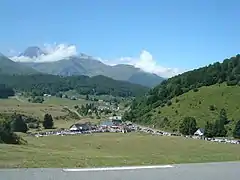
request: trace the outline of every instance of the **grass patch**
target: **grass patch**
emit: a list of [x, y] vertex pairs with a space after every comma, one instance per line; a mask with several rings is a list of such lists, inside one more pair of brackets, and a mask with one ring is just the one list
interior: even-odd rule
[[185, 139], [181, 137], [162, 137], [143, 134], [132, 133], [128, 134], [119, 134], [112, 133], [106, 134], [83, 135], [77, 136], [52, 136], [39, 138], [29, 137], [23, 137], [28, 141], [28, 145], [10, 145], [0, 144], [0, 168], [27, 167], [95, 167], [112, 166], [135, 165], [145, 165], [177, 163], [211, 162], [214, 161], [227, 161], [240, 160], [240, 146], [238, 145], [226, 144], [202, 141], [202, 140]]
[[[66, 110], [66, 106], [74, 110], [73, 106], [87, 103], [87, 101], [83, 100], [72, 100], [63, 98], [51, 97], [46, 97], [46, 100], [42, 103], [31, 103], [26, 100], [28, 99], [20, 98], [18, 96], [18, 99], [14, 98], [6, 99], [0, 99], [0, 112], [3, 113], [16, 113], [14, 112], [21, 114], [34, 117], [42, 121], [45, 114], [47, 113], [51, 114], [54, 120], [54, 126], [57, 128], [69, 128], [73, 123], [80, 122], [78, 121], [84, 122], [88, 121], [97, 123], [99, 120], [87, 118], [81, 118], [79, 121], [79, 118], [75, 119], [71, 116], [70, 116], [68, 111]], [[35, 130], [30, 130], [33, 131], [37, 131]]]
[[46, 100], [42, 103], [48, 105], [52, 105], [67, 106], [72, 108], [76, 105], [80, 105], [88, 103], [89, 103], [91, 102], [83, 99], [75, 100], [68, 99], [66, 98], [50, 97], [45, 97], [44, 99]]
[[[189, 116], [194, 117], [197, 121], [198, 126], [203, 127], [205, 126], [206, 121], [210, 121], [214, 122], [219, 116], [219, 112], [223, 107], [226, 111], [229, 119], [234, 121], [229, 125], [233, 128], [234, 122], [240, 118], [240, 105], [238, 101], [240, 97], [240, 86], [226, 86], [226, 84], [219, 85], [214, 85], [206, 87], [200, 87], [197, 92], [192, 91], [192, 90], [178, 97], [171, 100], [172, 104], [169, 106], [159, 107], [152, 111], [153, 116], [152, 117], [153, 121], [152, 122], [157, 124], [158, 120], [166, 116], [169, 120], [171, 128], [178, 128], [179, 123], [184, 117]], [[156, 113], [154, 112], [159, 112], [160, 110], [161, 114]]]

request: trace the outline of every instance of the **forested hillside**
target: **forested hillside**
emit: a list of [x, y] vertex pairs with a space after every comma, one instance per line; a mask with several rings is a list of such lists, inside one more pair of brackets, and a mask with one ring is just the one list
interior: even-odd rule
[[[198, 125], [204, 126], [205, 121], [217, 117], [221, 108], [230, 108], [234, 107], [234, 103], [238, 103], [232, 100], [238, 98], [236, 92], [240, 89], [238, 85], [240, 84], [240, 55], [238, 55], [229, 59], [225, 59], [222, 63], [217, 62], [208, 66], [184, 73], [164, 81], [159, 85], [149, 91], [148, 95], [134, 100], [131, 106], [131, 111], [125, 114], [125, 119], [141, 123], [149, 124], [154, 123], [161, 127], [160, 122], [164, 118], [168, 121], [164, 127], [177, 130], [180, 120], [185, 116], [194, 116], [198, 118]], [[214, 87], [215, 89], [222, 88], [219, 92], [217, 90], [218, 97], [215, 97], [215, 92], [209, 93], [202, 93], [210, 91], [209, 86], [224, 83], [229, 87], [233, 86], [236, 88], [231, 93], [231, 88], [227, 89], [231, 96], [231, 100], [227, 103], [228, 107], [222, 101], [228, 101], [224, 95], [225, 89], [223, 85]], [[197, 103], [199, 107], [204, 98], [204, 102], [212, 100], [205, 105], [219, 106], [213, 117], [212, 112], [206, 111], [201, 108], [195, 109], [199, 115], [193, 114], [190, 106]], [[179, 109], [175, 108], [175, 106], [182, 106], [186, 109], [180, 109], [181, 117], [178, 113]], [[206, 86], [207, 89], [199, 91], [199, 87]], [[191, 94], [195, 92], [198, 96], [188, 95], [192, 90]], [[183, 103], [178, 96], [180, 96], [186, 100]], [[236, 113], [233, 117], [230, 113], [231, 117], [237, 118]], [[210, 107], [205, 107], [208, 111]], [[174, 102], [178, 104], [173, 106]], [[231, 114], [234, 112], [231, 108]], [[205, 119], [202, 122], [201, 118]], [[211, 98], [213, 96], [216, 98]], [[203, 113], [205, 113], [203, 117]]]
[[8, 98], [10, 96], [14, 96], [14, 92], [12, 88], [5, 87], [7, 86], [3, 84], [0, 84], [0, 99], [3, 98]]
[[100, 95], [105, 94], [109, 95], [125, 97], [132, 96], [138, 96], [142, 95], [147, 92], [148, 88], [143, 86], [129, 83], [129, 82], [113, 80], [113, 79], [103, 76], [87, 77], [89, 76], [78, 76], [64, 77], [52, 75], [40, 74], [33, 75], [0, 75], [0, 80], [1, 84], [4, 84], [11, 88], [15, 89], [17, 91], [22, 91], [34, 93], [36, 96], [41, 95], [45, 94], [44, 93], [53, 95], [57, 93], [66, 91], [74, 89], [81, 94], [91, 94]]

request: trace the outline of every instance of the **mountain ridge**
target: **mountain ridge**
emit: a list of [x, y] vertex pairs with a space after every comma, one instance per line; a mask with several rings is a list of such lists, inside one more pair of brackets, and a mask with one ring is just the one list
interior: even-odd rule
[[[67, 58], [59, 59], [58, 61], [46, 62], [20, 62], [20, 63], [30, 67], [42, 73], [57, 75], [69, 76], [74, 75], [85, 75], [90, 77], [100, 75], [106, 76], [112, 78], [116, 80], [121, 80], [149, 87], [152, 87], [162, 82], [163, 78], [155, 74], [146, 72], [139, 68], [137, 68], [132, 65], [126, 64], [108, 65], [92, 57], [82, 53], [79, 55], [71, 56]], [[44, 52], [38, 48], [31, 48], [37, 52], [32, 52], [27, 56], [39, 54], [39, 50], [40, 51]], [[26, 52], [27, 50], [23, 51]]]
[[26, 66], [23, 64], [16, 62], [13, 61], [7, 57], [2, 54], [0, 54], [0, 74], [32, 74], [37, 73], [39, 72], [30, 67]]
[[23, 52], [19, 54], [19, 57], [22, 56], [31, 58], [38, 57], [42, 55], [47, 55], [47, 53], [45, 52], [40, 48], [36, 46], [31, 46], [29, 47]]

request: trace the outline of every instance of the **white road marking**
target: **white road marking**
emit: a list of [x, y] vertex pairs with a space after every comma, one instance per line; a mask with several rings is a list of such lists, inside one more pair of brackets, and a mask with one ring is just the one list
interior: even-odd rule
[[160, 166], [136, 166], [120, 167], [113, 167], [97, 168], [81, 168], [67, 169], [63, 169], [63, 171], [68, 172], [79, 172], [96, 171], [114, 171], [129, 170], [146, 169], [154, 169], [167, 168], [171, 168], [175, 166], [169, 165], [160, 165], [162, 166], [158, 165]]

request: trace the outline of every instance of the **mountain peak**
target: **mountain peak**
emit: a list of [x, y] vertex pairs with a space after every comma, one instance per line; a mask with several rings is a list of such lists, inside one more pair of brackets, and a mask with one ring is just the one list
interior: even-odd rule
[[79, 54], [80, 58], [87, 59], [95, 59], [93, 57], [84, 53], [81, 53]]
[[40, 56], [41, 55], [46, 55], [46, 53], [38, 47], [36, 46], [31, 46], [27, 48], [24, 52], [19, 55], [19, 56], [23, 56], [31, 58]]

